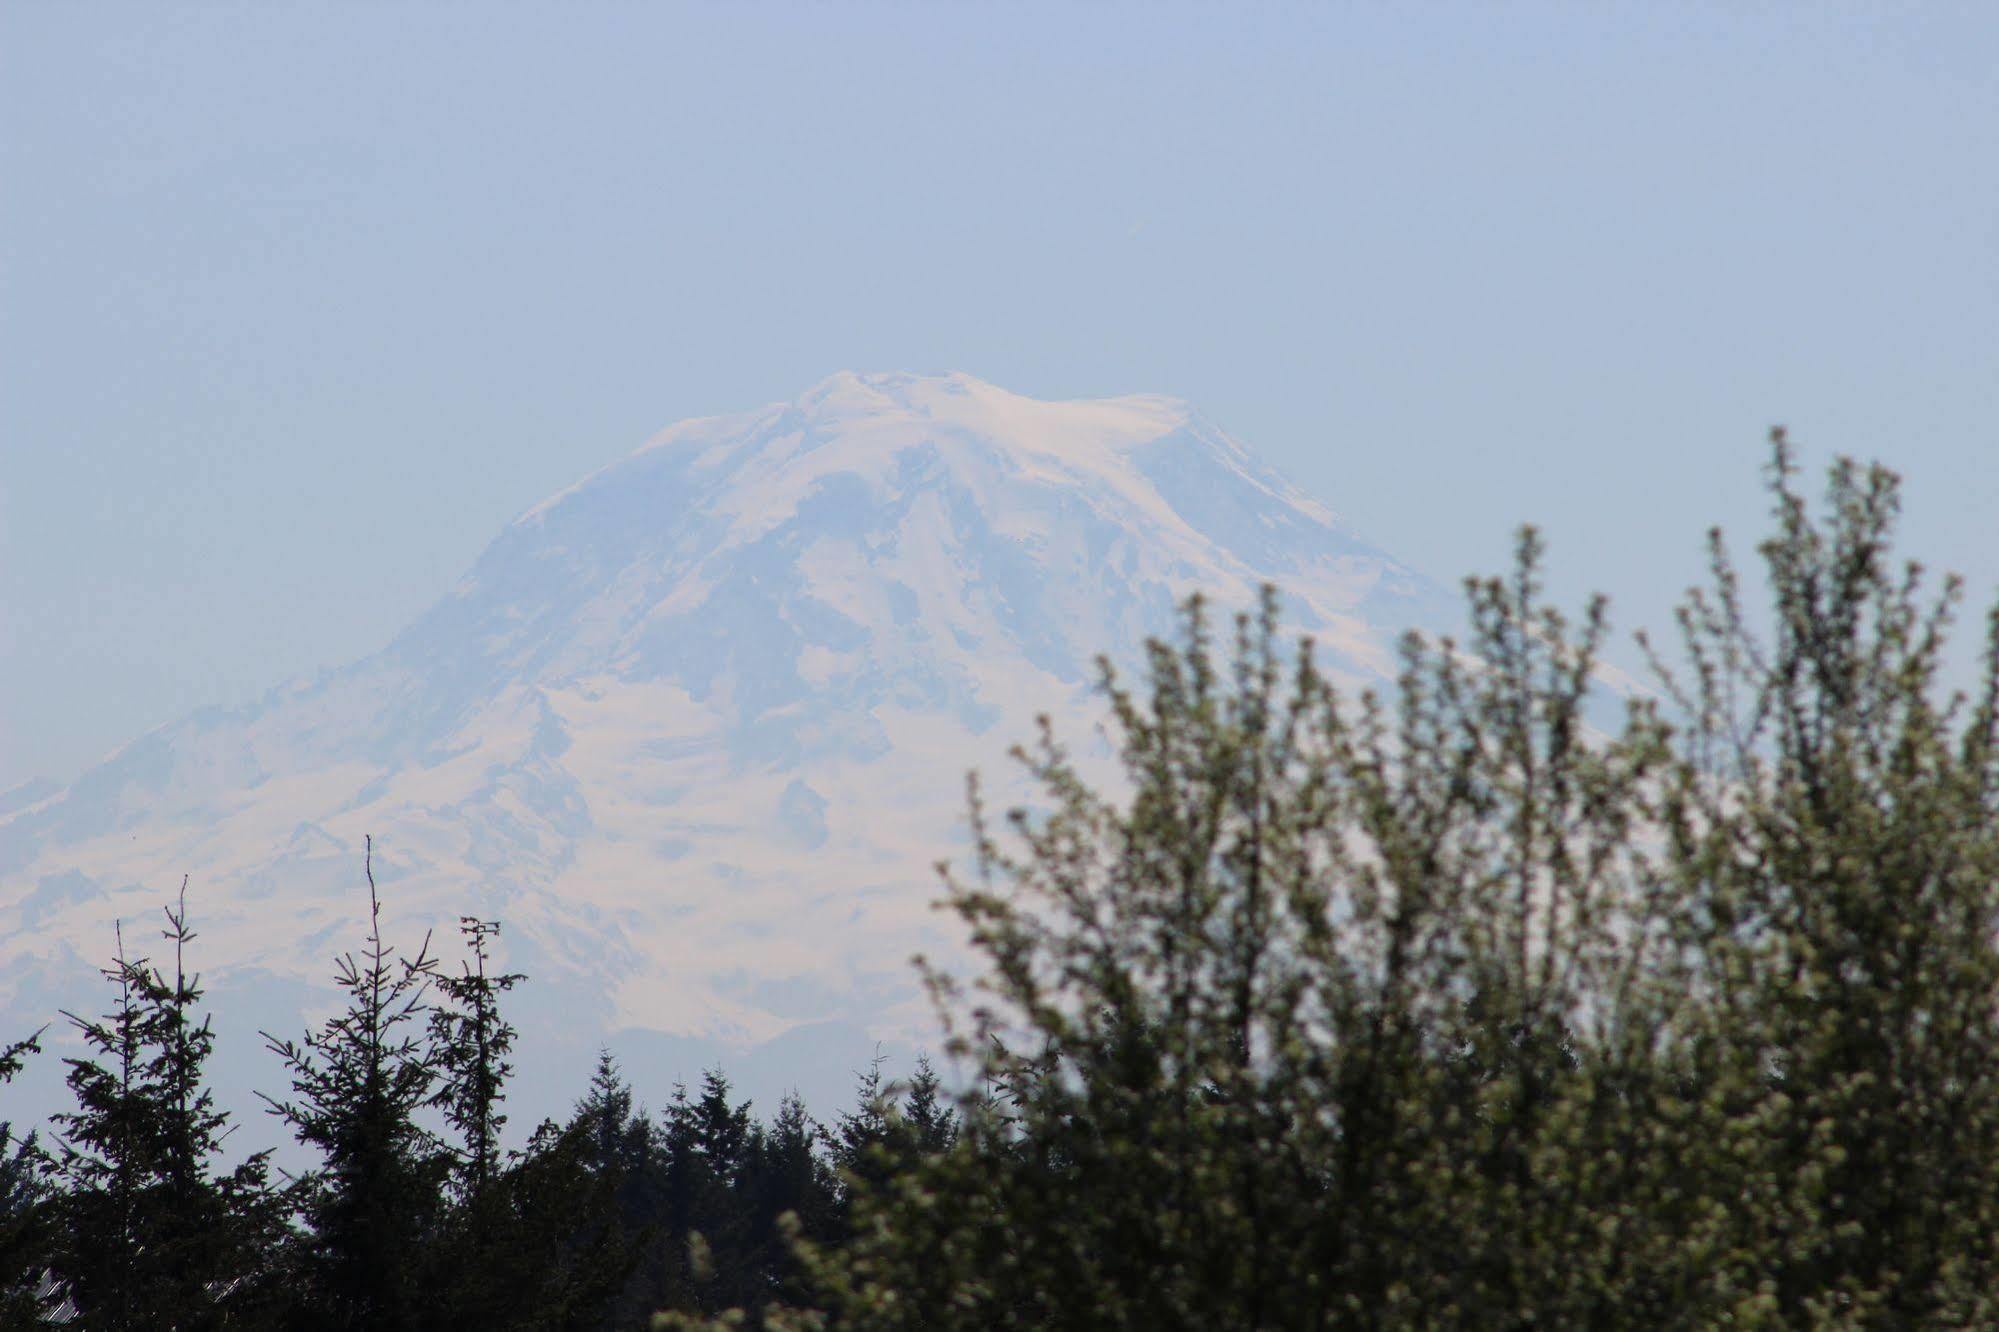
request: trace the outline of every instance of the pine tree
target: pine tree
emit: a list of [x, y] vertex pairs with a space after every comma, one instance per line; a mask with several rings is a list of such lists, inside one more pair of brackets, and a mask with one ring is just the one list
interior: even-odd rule
[[609, 1052], [601, 1050], [586, 1093], [577, 1103], [565, 1131], [580, 1144], [582, 1167], [593, 1181], [600, 1203], [578, 1234], [578, 1241], [616, 1255], [623, 1277], [612, 1302], [607, 1327], [639, 1326], [667, 1299], [665, 1263], [670, 1244], [663, 1241], [666, 1206], [657, 1132], [647, 1113], [635, 1105], [632, 1091]]
[[500, 1016], [500, 998], [526, 978], [518, 973], [489, 975], [490, 942], [499, 932], [499, 923], [464, 917], [460, 928], [472, 957], [458, 976], [439, 975], [434, 982], [442, 1000], [430, 1010], [430, 1062], [437, 1072], [437, 1086], [429, 1102], [460, 1137], [452, 1182], [460, 1202], [476, 1211], [501, 1164], [505, 1115], [500, 1109], [512, 1067], [508, 1060], [517, 1031]]
[[854, 1109], [840, 1113], [829, 1139], [830, 1158], [841, 1182], [843, 1211], [853, 1195], [884, 1185], [895, 1171], [891, 1145], [895, 1130], [895, 1116], [892, 1089], [884, 1074], [885, 1060], [878, 1052], [865, 1068], [856, 1072]]
[[918, 1058], [911, 1080], [905, 1085], [885, 1077], [886, 1060], [878, 1054], [856, 1076], [855, 1109], [842, 1113], [827, 1140], [831, 1164], [840, 1182], [840, 1215], [856, 1196], [883, 1189], [897, 1175], [916, 1166], [924, 1158], [946, 1151], [957, 1137], [957, 1116], [944, 1097], [942, 1083], [926, 1055]]
[[338, 958], [335, 981], [346, 997], [346, 1007], [297, 1042], [263, 1035], [291, 1076], [292, 1098], [265, 1098], [272, 1113], [284, 1121], [301, 1143], [318, 1153], [322, 1164], [299, 1182], [298, 1202], [310, 1232], [304, 1253], [304, 1299], [320, 1326], [339, 1328], [412, 1328], [421, 1326], [425, 1299], [420, 1277], [440, 1220], [441, 1201], [452, 1160], [416, 1117], [433, 1096], [439, 1076], [432, 1049], [419, 1038], [436, 967], [427, 936], [413, 959], [399, 959], [383, 935], [369, 839], [365, 864], [371, 918], [364, 952]]
[[635, 1106], [633, 1093], [609, 1050], [601, 1050], [585, 1095], [576, 1103], [568, 1127], [583, 1134], [587, 1146], [586, 1160], [593, 1173], [618, 1179], [622, 1185], [642, 1175], [652, 1151], [652, 1127], [644, 1112]]
[[62, 1132], [56, 1268], [80, 1312], [80, 1326], [116, 1328], [201, 1328], [246, 1325], [266, 1316], [277, 1292], [263, 1279], [264, 1257], [283, 1231], [279, 1209], [268, 1188], [266, 1153], [257, 1153], [226, 1174], [215, 1173], [229, 1123], [204, 1083], [204, 1068], [214, 1046], [208, 1017], [194, 1018], [202, 993], [198, 977], [185, 970], [185, 949], [196, 937], [187, 920], [184, 883], [178, 906], [166, 908], [165, 940], [173, 946], [173, 976], [125, 955], [121, 937], [117, 963], [103, 974], [118, 988], [116, 1006], [101, 1019], [71, 1018], [96, 1057], [70, 1060], [69, 1083], [78, 1108], [54, 1116]]
[[838, 1180], [821, 1147], [825, 1131], [811, 1118], [801, 1098], [795, 1092], [784, 1097], [770, 1125], [753, 1127], [743, 1190], [747, 1209], [747, 1243], [743, 1260], [748, 1271], [745, 1306], [755, 1311], [774, 1301], [798, 1301], [808, 1294], [791, 1251], [790, 1236], [797, 1235], [824, 1242], [837, 1235]]
[[749, 1101], [731, 1102], [732, 1086], [719, 1067], [704, 1071], [700, 1096], [690, 1101], [676, 1101], [677, 1129], [693, 1150], [681, 1158], [687, 1164], [691, 1194], [688, 1230], [697, 1240], [703, 1257], [689, 1266], [696, 1281], [696, 1304], [703, 1309], [720, 1309], [745, 1303], [758, 1294], [750, 1254], [756, 1247], [750, 1206], [745, 1195], [745, 1174], [751, 1163], [752, 1123]]
[[614, 1302], [630, 1273], [635, 1252], [624, 1235], [606, 1221], [615, 1215], [617, 1200], [613, 1184], [589, 1169], [590, 1143], [585, 1132], [544, 1122], [492, 1183], [488, 1205], [497, 1215], [476, 1261], [465, 1268], [465, 1284], [437, 1326], [519, 1329], [524, 1332], [631, 1325], [631, 1319], [619, 1320]]
[[[48, 1207], [51, 1194], [48, 1157], [35, 1130], [17, 1138], [11, 1121], [0, 1121], [0, 1326], [29, 1326], [51, 1312], [51, 1300], [43, 1296], [50, 1274]], [[41, 1053], [40, 1030], [27, 1038], [0, 1048], [0, 1086], [17, 1076], [28, 1057]]]
[[528, 1330], [597, 1327], [628, 1267], [623, 1239], [603, 1216], [616, 1206], [616, 1184], [592, 1169], [592, 1134], [587, 1126], [565, 1130], [550, 1122], [539, 1126], [522, 1152], [503, 1147], [505, 1097], [515, 1030], [501, 1013], [501, 999], [527, 977], [490, 971], [492, 941], [500, 925], [467, 917], [460, 922], [470, 958], [456, 976], [437, 976], [438, 1002], [429, 1015], [429, 1059], [438, 1077], [428, 1105], [440, 1113], [453, 1139], [445, 1144], [449, 1205], [441, 1212], [422, 1264], [428, 1326]]
[[957, 1135], [956, 1116], [944, 1091], [941, 1080], [927, 1056], [919, 1055], [910, 1081], [903, 1116], [907, 1125], [911, 1148], [920, 1156], [936, 1155], [949, 1150]]

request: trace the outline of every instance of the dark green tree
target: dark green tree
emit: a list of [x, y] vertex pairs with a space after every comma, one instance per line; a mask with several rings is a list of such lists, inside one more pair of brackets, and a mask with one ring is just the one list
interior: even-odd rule
[[671, 1196], [676, 1200], [677, 1225], [692, 1246], [687, 1270], [694, 1307], [713, 1311], [754, 1301], [760, 1290], [748, 1254], [756, 1247], [745, 1176], [751, 1163], [752, 1125], [750, 1101], [732, 1102], [732, 1086], [719, 1067], [705, 1071], [699, 1097], [677, 1096], [668, 1106], [666, 1133]]
[[506, 1121], [502, 1106], [516, 1031], [500, 1014], [500, 998], [526, 978], [518, 973], [489, 974], [491, 940], [499, 933], [499, 923], [463, 917], [460, 928], [472, 957], [457, 976], [439, 974], [434, 980], [441, 999], [430, 1009], [431, 1062], [437, 1072], [437, 1087], [429, 1102], [458, 1136], [452, 1182], [460, 1200], [471, 1205], [484, 1196], [503, 1161], [501, 1137]]
[[[11, 1121], [0, 1121], [0, 1326], [29, 1326], [51, 1312], [52, 1299], [45, 1298], [45, 1289], [51, 1277], [47, 1206], [51, 1193], [48, 1157], [35, 1130], [18, 1137]], [[41, 1053], [40, 1031], [25, 1039], [0, 1048], [0, 1086], [9, 1082], [20, 1072], [28, 1057]]]
[[635, 1320], [618, 1318], [615, 1302], [631, 1272], [635, 1250], [625, 1235], [607, 1222], [619, 1205], [613, 1182], [590, 1170], [591, 1143], [585, 1133], [544, 1122], [521, 1152], [512, 1156], [491, 1187], [488, 1204], [497, 1212], [477, 1261], [463, 1270], [472, 1285], [468, 1297], [454, 1302], [449, 1315], [433, 1322], [440, 1327], [578, 1330], [632, 1325]]
[[940, 1078], [927, 1055], [919, 1055], [909, 1083], [903, 1111], [910, 1147], [920, 1156], [935, 1155], [949, 1150], [957, 1136], [956, 1115]]
[[423, 1256], [424, 1327], [518, 1329], [594, 1328], [601, 1323], [627, 1266], [623, 1237], [600, 1219], [616, 1206], [616, 1182], [592, 1169], [593, 1124], [564, 1129], [545, 1122], [520, 1152], [503, 1147], [504, 1104], [515, 1031], [501, 1011], [502, 998], [526, 977], [491, 971], [491, 945], [500, 925], [467, 917], [460, 921], [469, 957], [456, 976], [438, 975], [436, 1003], [429, 1013], [429, 1059], [438, 1076], [429, 1104], [445, 1121], [448, 1199]]
[[797, 1234], [824, 1242], [838, 1235], [838, 1179], [822, 1148], [824, 1130], [811, 1118], [802, 1099], [795, 1092], [783, 1098], [769, 1125], [753, 1125], [743, 1188], [747, 1212], [746, 1245], [742, 1256], [747, 1268], [745, 1307], [757, 1311], [774, 1301], [797, 1302], [808, 1294], [791, 1248], [790, 1235]]
[[927, 1056], [920, 1056], [908, 1084], [885, 1077], [886, 1060], [878, 1054], [856, 1077], [855, 1108], [840, 1115], [832, 1132], [826, 1136], [829, 1159], [840, 1180], [841, 1215], [854, 1197], [884, 1188], [891, 1179], [916, 1165], [921, 1158], [947, 1150], [957, 1136], [956, 1115], [945, 1096], [940, 1078]]
[[843, 1212], [849, 1199], [858, 1193], [883, 1187], [896, 1171], [893, 1144], [897, 1128], [892, 1086], [884, 1074], [885, 1060], [878, 1052], [865, 1069], [857, 1071], [854, 1109], [840, 1113], [828, 1138], [830, 1160], [840, 1179]]
[[78, 1326], [111, 1328], [201, 1328], [257, 1325], [269, 1317], [278, 1292], [268, 1279], [267, 1255], [283, 1236], [282, 1214], [268, 1184], [266, 1154], [259, 1152], [226, 1173], [217, 1169], [229, 1123], [205, 1084], [205, 1066], [215, 1044], [209, 1018], [197, 1015], [202, 992], [199, 977], [186, 971], [185, 949], [196, 937], [187, 920], [184, 884], [178, 905], [166, 909], [165, 939], [173, 948], [172, 976], [124, 953], [121, 934], [117, 963], [103, 974], [117, 989], [116, 1005], [100, 1019], [71, 1018], [93, 1055], [68, 1060], [76, 1109], [55, 1115], [63, 1148], [56, 1166], [61, 1191], [54, 1201], [56, 1270], [79, 1311]]
[[263, 1034], [291, 1077], [292, 1096], [282, 1100], [265, 1096], [268, 1106], [319, 1159], [321, 1164], [298, 1182], [297, 1202], [309, 1232], [302, 1256], [302, 1298], [318, 1326], [337, 1328], [413, 1328], [422, 1326], [427, 1292], [420, 1279], [441, 1220], [452, 1157], [418, 1121], [418, 1112], [434, 1098], [439, 1077], [434, 1051], [422, 1037], [436, 967], [427, 936], [413, 959], [398, 958], [383, 936], [369, 840], [365, 865], [371, 913], [365, 951], [338, 958], [335, 979], [347, 1006], [297, 1042]]
[[664, 1239], [666, 1202], [658, 1132], [648, 1115], [635, 1103], [632, 1091], [609, 1051], [601, 1051], [586, 1093], [577, 1103], [565, 1131], [579, 1142], [583, 1166], [603, 1201], [576, 1236], [581, 1243], [602, 1246], [618, 1254], [625, 1273], [605, 1325], [614, 1328], [643, 1325], [651, 1312], [663, 1306], [672, 1243]]

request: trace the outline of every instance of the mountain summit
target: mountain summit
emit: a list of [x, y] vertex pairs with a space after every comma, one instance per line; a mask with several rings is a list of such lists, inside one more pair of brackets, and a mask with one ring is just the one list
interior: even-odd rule
[[465, 913], [504, 920], [510, 965], [532, 974], [536, 1014], [584, 1042], [635, 1029], [746, 1047], [829, 1021], [880, 1034], [925, 1027], [908, 956], [942, 946], [931, 864], [962, 846], [964, 772], [1005, 769], [1005, 751], [1046, 711], [1069, 737], [1088, 738], [1098, 718], [1091, 663], [1099, 652], [1132, 662], [1146, 636], [1173, 632], [1176, 602], [1196, 591], [1242, 606], [1268, 581], [1282, 592], [1287, 624], [1315, 635], [1331, 668], [1363, 683], [1387, 678], [1402, 628], [1449, 623], [1454, 600], [1353, 533], [1182, 401], [1150, 396], [1044, 403], [964, 375], [836, 374], [785, 404], [675, 424], [632, 454], [530, 509], [502, 531], [455, 588], [379, 653], [236, 710], [204, 712], [140, 738], [64, 790], [0, 798], [0, 900], [18, 905], [0, 945], [5, 1030], [33, 1030], [58, 1007], [79, 1008], [118, 918], [151, 920], [185, 873], [219, 1010], [253, 993], [266, 1026], [322, 1001], [330, 957], [362, 932], [361, 842], [370, 832], [390, 929], [410, 940]]

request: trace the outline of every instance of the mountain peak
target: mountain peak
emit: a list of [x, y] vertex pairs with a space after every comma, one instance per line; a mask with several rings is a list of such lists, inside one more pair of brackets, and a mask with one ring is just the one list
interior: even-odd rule
[[[0, 979], [59, 944], [85, 982], [115, 918], [153, 913], [165, 886], [195, 875], [219, 981], [235, 967], [305, 986], [322, 978], [329, 942], [348, 938], [361, 839], [371, 833], [392, 914], [429, 923], [471, 912], [506, 918], [508, 948], [586, 1050], [617, 1026], [753, 1042], [829, 1017], [888, 1033], [923, 1006], [905, 959], [951, 949], [929, 911], [931, 863], [957, 843], [965, 770], [1005, 771], [1005, 749], [1043, 712], [1085, 745], [1099, 719], [1093, 660], [1142, 663], [1145, 638], [1175, 632], [1180, 601], [1199, 590], [1224, 609], [1250, 605], [1265, 582], [1281, 590], [1287, 623], [1318, 638], [1328, 668], [1362, 682], [1392, 679], [1398, 631], [1454, 617], [1455, 602], [1352, 531], [1183, 402], [1159, 395], [1042, 402], [966, 375], [839, 372], [786, 403], [678, 423], [635, 452], [538, 505], [501, 533], [454, 589], [383, 651], [238, 711], [202, 714], [144, 737], [63, 792], [0, 799], [0, 900], [26, 903], [32, 928], [0, 933]], [[0, 981], [0, 1018], [30, 1030], [34, 995], [20, 980]]]
[[1129, 395], [1103, 399], [1043, 400], [1013, 392], [960, 371], [937, 373], [844, 371], [826, 377], [788, 406], [817, 422], [844, 422], [867, 419], [928, 421], [943, 429], [977, 433], [1004, 445], [1054, 452], [1127, 449], [1187, 425], [1198, 416], [1186, 402], [1158, 395]]

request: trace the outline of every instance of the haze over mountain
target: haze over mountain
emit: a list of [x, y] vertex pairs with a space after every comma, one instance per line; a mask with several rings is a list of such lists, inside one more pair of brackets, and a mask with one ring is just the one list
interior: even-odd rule
[[1359, 684], [1386, 680], [1402, 629], [1452, 625], [1458, 601], [1362, 539], [1183, 402], [1156, 396], [1038, 402], [964, 376], [840, 373], [786, 404], [674, 425], [628, 457], [535, 506], [502, 531], [455, 589], [381, 651], [233, 710], [205, 711], [137, 739], [65, 789], [30, 786], [0, 795], [0, 1011], [7, 1036], [101, 1002], [92, 982], [122, 917], [138, 951], [185, 874], [215, 1009], [252, 1015], [234, 1026], [291, 1032], [328, 1001], [331, 958], [365, 933], [362, 838], [371, 833], [389, 933], [406, 946], [468, 914], [504, 920], [507, 964], [532, 976], [519, 1006], [523, 1064], [566, 1097], [595, 1044], [613, 1038], [689, 1074], [724, 1051], [753, 1073], [759, 1057], [820, 1060], [840, 1084], [874, 1039], [918, 1041], [930, 1028], [908, 958], [952, 949], [931, 865], [962, 850], [965, 771], [1005, 772], [1005, 752], [1047, 711], [1065, 736], [1087, 742], [1101, 714], [1091, 665], [1097, 652], [1134, 661], [1145, 637], [1173, 632], [1177, 602], [1193, 591], [1245, 606], [1263, 581], [1281, 589], [1288, 627], [1313, 633], [1332, 668]]

